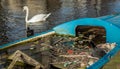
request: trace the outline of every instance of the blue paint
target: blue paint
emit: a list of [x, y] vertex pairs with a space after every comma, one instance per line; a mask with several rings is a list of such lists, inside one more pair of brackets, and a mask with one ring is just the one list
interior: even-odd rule
[[0, 46], [0, 49], [2, 49], [10, 46], [19, 42], [33, 38], [47, 33], [50, 32], [54, 31], [52, 30], [48, 30], [48, 31], [36, 34], [33, 36], [28, 37], [17, 40], [6, 44]]
[[113, 14], [111, 15], [104, 16], [98, 17], [97, 16], [98, 19], [105, 20], [105, 21], [113, 18], [117, 16], [120, 16], [120, 14]]
[[120, 33], [119, 30], [120, 32], [120, 28], [113, 24], [109, 22], [104, 21], [96, 18], [84, 18], [82, 19], [75, 20], [73, 21], [67, 22], [61, 25], [57, 26], [53, 28], [56, 32], [56, 33], [61, 34], [70, 35], [75, 36], [76, 34], [75, 35], [75, 30], [78, 25], [83, 25], [87, 26], [85, 25], [92, 26], [100, 26], [105, 28], [106, 32], [106, 41], [110, 43], [116, 42], [116, 43], [120, 42], [119, 38], [120, 40], [120, 35], [119, 37]]
[[119, 43], [116, 47], [103, 57], [92, 65], [87, 68], [88, 69], [99, 69], [110, 60], [110, 57], [113, 57], [120, 49], [120, 45]]
[[75, 28], [79, 25], [83, 25], [87, 26], [85, 25], [94, 26], [100, 26], [105, 28], [106, 32], [106, 40], [109, 44], [110, 43], [116, 42], [118, 45], [107, 54], [99, 60], [92, 65], [87, 68], [88, 69], [99, 69], [104, 65], [110, 60], [110, 57], [113, 57], [120, 49], [120, 18], [119, 20], [120, 16], [120, 15], [109, 15], [107, 16], [106, 16], [98, 18], [85, 18], [72, 21], [68, 22], [65, 23], [57, 26], [53, 28], [56, 32], [56, 33], [61, 34], [70, 35], [75, 36]]

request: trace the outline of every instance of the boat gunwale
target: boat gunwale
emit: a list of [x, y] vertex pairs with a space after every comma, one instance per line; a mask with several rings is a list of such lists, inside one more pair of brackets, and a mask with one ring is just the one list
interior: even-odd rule
[[48, 30], [48, 31], [36, 34], [32, 36], [20, 39], [6, 44], [4, 44], [0, 46], [0, 50], [8, 49], [9, 48], [17, 45], [20, 44], [28, 42], [31, 42], [36, 40], [42, 37], [44, 37], [55, 33], [56, 32], [52, 30]]

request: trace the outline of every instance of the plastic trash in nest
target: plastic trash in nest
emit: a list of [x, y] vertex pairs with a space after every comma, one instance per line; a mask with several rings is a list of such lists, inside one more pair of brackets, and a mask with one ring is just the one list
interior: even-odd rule
[[69, 62], [64, 63], [64, 67], [66, 67], [71, 64], [73, 63], [71, 62], [67, 61]]
[[70, 50], [67, 50], [68, 55], [69, 54], [73, 54], [74, 51], [69, 49]]

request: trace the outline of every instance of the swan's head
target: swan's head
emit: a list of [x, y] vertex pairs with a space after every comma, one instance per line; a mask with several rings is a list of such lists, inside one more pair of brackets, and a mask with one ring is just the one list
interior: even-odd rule
[[23, 7], [23, 11], [27, 10], [28, 8], [29, 7], [25, 6]]

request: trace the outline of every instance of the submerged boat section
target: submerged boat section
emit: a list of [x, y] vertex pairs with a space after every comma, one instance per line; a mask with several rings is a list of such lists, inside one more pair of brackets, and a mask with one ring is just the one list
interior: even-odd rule
[[17, 40], [13, 42], [8, 43], [0, 46], [0, 50], [2, 50], [13, 46], [19, 44], [31, 41], [35, 40], [39, 38], [44, 37], [48, 35], [53, 34], [56, 32], [52, 30], [48, 30], [48, 31], [37, 34], [36, 34], [33, 36], [28, 37]]

